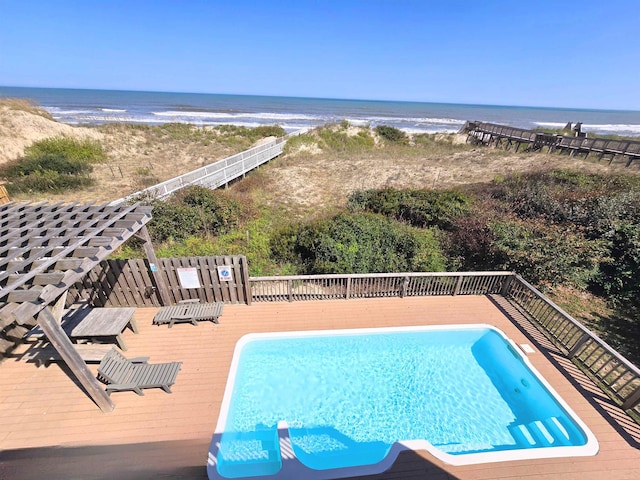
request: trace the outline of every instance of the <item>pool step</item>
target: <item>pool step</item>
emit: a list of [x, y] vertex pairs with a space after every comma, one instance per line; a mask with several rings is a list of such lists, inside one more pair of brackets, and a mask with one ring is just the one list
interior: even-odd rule
[[569, 431], [562, 420], [556, 417], [551, 417], [541, 421], [539, 420], [526, 424], [520, 424], [512, 425], [508, 427], [517, 444], [525, 448], [558, 446], [562, 445], [565, 446], [571, 444]]
[[233, 434], [229, 434], [226, 440], [229, 444], [233, 444], [233, 449], [228, 455], [221, 449], [218, 456], [217, 470], [223, 476], [230, 478], [240, 478], [263, 475], [272, 475], [281, 469], [282, 465], [277, 428], [260, 430], [253, 432], [241, 432]]

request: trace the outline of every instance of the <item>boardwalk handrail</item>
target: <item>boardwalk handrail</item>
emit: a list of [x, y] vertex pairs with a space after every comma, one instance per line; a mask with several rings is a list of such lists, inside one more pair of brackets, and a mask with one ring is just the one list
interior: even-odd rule
[[145, 197], [164, 199], [180, 189], [193, 185], [199, 185], [214, 189], [227, 184], [233, 180], [242, 176], [257, 167], [281, 154], [288, 139], [303, 133], [307, 130], [299, 130], [282, 137], [274, 139], [239, 153], [162, 182], [113, 201], [110, 205], [116, 205], [133, 199]]
[[473, 121], [467, 121], [458, 132], [468, 134], [468, 140], [473, 140], [479, 143], [487, 144], [494, 143], [499, 146], [503, 141], [507, 141], [507, 148], [515, 142], [517, 151], [521, 143], [528, 144], [530, 150], [540, 150], [544, 147], [548, 147], [549, 151], [571, 152], [571, 154], [580, 153], [587, 155], [598, 152], [600, 160], [604, 155], [611, 155], [611, 162], [616, 155], [629, 157], [625, 166], [629, 167], [634, 160], [640, 159], [640, 141], [611, 139], [604, 138], [553, 134], [483, 122]]
[[640, 416], [640, 369], [588, 329], [582, 325], [520, 276], [512, 272], [412, 272], [407, 273], [346, 274], [263, 277], [249, 277], [252, 301], [256, 302], [391, 297], [445, 295], [477, 295], [500, 294], [513, 305], [538, 329], [556, 345], [571, 360], [600, 385], [603, 390], [625, 410], [634, 412], [636, 421]]

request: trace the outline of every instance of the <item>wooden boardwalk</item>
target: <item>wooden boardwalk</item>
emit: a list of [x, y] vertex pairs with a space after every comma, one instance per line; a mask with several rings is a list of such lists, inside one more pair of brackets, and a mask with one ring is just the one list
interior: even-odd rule
[[508, 148], [515, 144], [516, 153], [521, 145], [526, 145], [526, 149], [534, 151], [541, 150], [546, 146], [550, 152], [567, 153], [571, 155], [581, 154], [587, 157], [591, 154], [597, 155], [599, 160], [607, 156], [611, 164], [616, 157], [626, 158], [626, 167], [630, 166], [634, 160], [640, 159], [640, 141], [600, 138], [595, 137], [559, 135], [482, 122], [468, 122], [461, 128], [459, 133], [464, 133], [468, 135], [468, 141], [499, 146], [503, 145]]
[[146, 390], [143, 397], [130, 392], [114, 393], [115, 411], [104, 414], [71, 379], [66, 369], [58, 363], [42, 368], [27, 360], [30, 345], [22, 345], [0, 364], [0, 479], [108, 479], [183, 478], [204, 479], [209, 443], [216, 424], [235, 343], [245, 333], [260, 332], [444, 324], [489, 323], [501, 329], [518, 344], [528, 343], [536, 350], [528, 358], [594, 433], [601, 445], [597, 456], [494, 463], [459, 467], [447, 465], [423, 452], [409, 452], [401, 455], [388, 472], [368, 478], [383, 479], [467, 479], [618, 480], [640, 478], [640, 429], [569, 362], [555, 352], [540, 335], [525, 324], [519, 326], [517, 314], [496, 300], [483, 296], [420, 297], [269, 303], [247, 305], [226, 305], [219, 325], [204, 321], [198, 325], [180, 324], [171, 329], [151, 324], [156, 308], [137, 308], [135, 315], [139, 333], [125, 332], [129, 356], [151, 356], [151, 362], [183, 361], [182, 369], [170, 395], [159, 389]]

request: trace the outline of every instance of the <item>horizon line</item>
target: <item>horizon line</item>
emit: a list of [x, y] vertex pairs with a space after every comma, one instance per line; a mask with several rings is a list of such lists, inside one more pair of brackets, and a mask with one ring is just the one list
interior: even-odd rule
[[416, 100], [371, 99], [367, 98], [322, 97], [291, 95], [281, 95], [246, 93], [221, 93], [186, 91], [178, 91], [112, 88], [84, 87], [54, 87], [32, 86], [0, 85], [0, 88], [38, 89], [49, 90], [64, 90], [97, 91], [129, 92], [142, 93], [175, 94], [210, 95], [223, 95], [227, 96], [277, 98], [313, 100], [342, 101], [367, 102], [394, 103], [413, 103], [443, 105], [450, 105], [486, 107], [515, 108], [523, 108], [547, 110], [603, 111], [630, 112], [636, 112], [640, 113], [640, 110], [611, 108], [543, 106], [529, 105], [491, 104]]

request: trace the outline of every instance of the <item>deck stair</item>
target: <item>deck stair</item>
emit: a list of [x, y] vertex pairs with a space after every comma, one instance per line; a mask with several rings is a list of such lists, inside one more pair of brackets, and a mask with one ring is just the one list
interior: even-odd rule
[[565, 422], [557, 417], [550, 417], [543, 420], [538, 420], [525, 424], [513, 424], [507, 427], [519, 446], [526, 448], [533, 448], [571, 445], [571, 428], [567, 426]]

